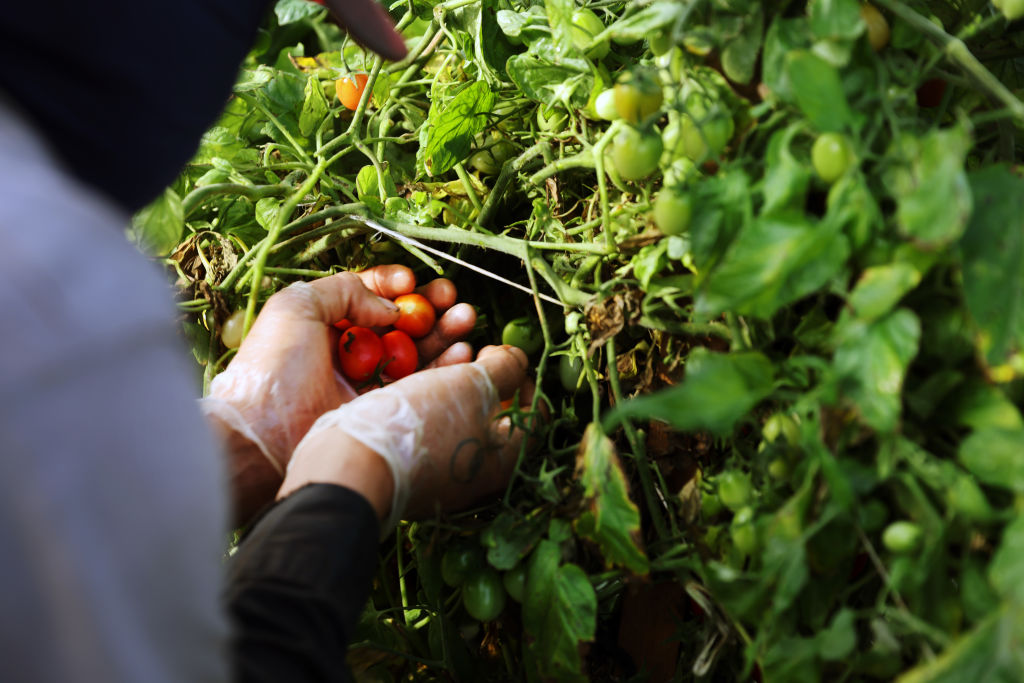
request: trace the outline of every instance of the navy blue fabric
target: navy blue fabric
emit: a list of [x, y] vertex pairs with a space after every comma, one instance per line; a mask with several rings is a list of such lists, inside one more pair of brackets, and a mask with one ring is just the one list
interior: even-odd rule
[[140, 0], [48, 1], [35, 3], [20, 1], [6, 3], [0, 17], [0, 92], [13, 102], [38, 128], [72, 173], [129, 211], [143, 207], [171, 183], [196, 150], [201, 137], [223, 110], [241, 63], [269, 6], [268, 0], [179, 0], [157, 3]]

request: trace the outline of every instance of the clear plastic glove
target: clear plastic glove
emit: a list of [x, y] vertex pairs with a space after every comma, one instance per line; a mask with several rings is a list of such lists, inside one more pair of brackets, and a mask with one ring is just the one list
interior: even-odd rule
[[511, 398], [519, 389], [521, 402], [527, 403], [532, 392], [526, 377], [527, 359], [516, 347], [486, 347], [475, 362], [423, 371], [362, 396], [319, 418], [296, 449], [278, 497], [283, 497], [309, 483], [332, 483], [347, 486], [365, 495], [384, 520], [382, 533], [389, 534], [399, 519], [428, 516], [436, 510], [457, 509], [504, 487], [514, 467], [524, 432], [512, 429], [509, 418], [495, 419], [502, 399]]
[[[319, 416], [358, 396], [337, 370], [337, 346], [339, 334], [331, 325], [344, 317], [362, 326], [387, 326], [397, 319], [397, 308], [388, 300], [415, 289], [413, 272], [404, 266], [380, 266], [357, 274], [343, 273], [307, 283], [295, 283], [270, 297], [228, 368], [211, 382], [210, 396], [200, 401], [201, 408], [224, 438], [231, 459], [230, 472], [240, 520], [271, 499], [281, 481], [293, 449]], [[436, 366], [472, 360], [472, 350], [466, 343], [455, 343], [474, 327], [475, 313], [469, 304], [455, 304], [456, 292], [450, 280], [437, 279], [419, 289], [439, 311], [444, 311], [432, 331], [417, 343], [421, 358]]]

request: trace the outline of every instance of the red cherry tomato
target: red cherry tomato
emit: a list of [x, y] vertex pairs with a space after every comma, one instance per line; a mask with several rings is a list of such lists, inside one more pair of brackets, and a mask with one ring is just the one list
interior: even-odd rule
[[938, 78], [933, 78], [923, 82], [916, 92], [916, 100], [919, 107], [930, 108], [938, 107], [941, 103], [948, 83], [944, 79]]
[[339, 358], [342, 371], [345, 376], [354, 381], [361, 382], [368, 380], [372, 377], [382, 359], [384, 352], [383, 341], [371, 330], [364, 327], [353, 326], [342, 332], [339, 344]]
[[351, 110], [356, 110], [365, 89], [368, 79], [368, 74], [364, 73], [355, 73], [336, 80], [336, 93], [342, 105]]
[[333, 326], [340, 331], [343, 331], [351, 327], [352, 327], [352, 323], [346, 318], [339, 321], [334, 323]]
[[404, 332], [414, 338], [422, 337], [429, 333], [433, 327], [436, 319], [436, 314], [433, 307], [425, 297], [416, 293], [412, 293], [396, 297], [393, 302], [399, 307], [400, 315], [393, 327]]
[[418, 353], [414, 342], [408, 334], [400, 330], [393, 330], [380, 337], [384, 348], [383, 359], [384, 363], [383, 370], [388, 376], [394, 379], [400, 379], [415, 372], [418, 364]]

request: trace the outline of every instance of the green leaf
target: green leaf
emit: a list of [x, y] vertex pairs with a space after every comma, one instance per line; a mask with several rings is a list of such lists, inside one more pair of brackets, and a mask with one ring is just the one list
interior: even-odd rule
[[826, 40], [838, 40], [851, 41], [856, 39], [865, 29], [865, 25], [861, 19], [859, 3], [855, 0], [814, 0], [808, 4], [809, 21], [811, 30], [816, 38]]
[[1024, 599], [1024, 516], [1020, 516], [1010, 522], [1002, 532], [1002, 539], [988, 567], [988, 579], [991, 583], [993, 588], [1003, 596], [1019, 601]]
[[[901, 143], [901, 152], [909, 168], [894, 175], [894, 191], [897, 201], [897, 220], [901, 232], [925, 248], [935, 248], [947, 245], [956, 240], [963, 234], [972, 210], [972, 192], [964, 170], [966, 154], [970, 146], [969, 136], [961, 127], [934, 131], [919, 139], [905, 138]], [[991, 192], [995, 189], [984, 185], [989, 197], [998, 197]]]
[[314, 15], [324, 10], [324, 7], [308, 0], [277, 0], [274, 10], [278, 23], [283, 26]]
[[510, 511], [503, 511], [481, 534], [481, 544], [488, 549], [487, 559], [492, 566], [500, 570], [509, 570], [516, 566], [529, 552], [544, 533], [546, 527], [536, 518], [524, 518]]
[[808, 46], [807, 18], [783, 18], [779, 17], [770, 25], [765, 37], [762, 62], [762, 80], [768, 89], [784, 100], [789, 101], [794, 99], [793, 89], [786, 66], [788, 54], [796, 49]]
[[582, 673], [581, 643], [594, 640], [596, 630], [596, 595], [587, 575], [581, 568], [573, 564], [560, 565], [561, 549], [555, 541], [545, 540], [540, 543], [532, 555], [527, 577], [526, 596], [523, 606], [523, 624], [529, 639], [524, 645], [537, 665], [541, 677], [558, 681], [586, 680]]
[[892, 263], [866, 269], [862, 274], [849, 298], [848, 302], [857, 316], [868, 321], [876, 319], [888, 313], [904, 295], [917, 286], [921, 279], [921, 273], [911, 265], [906, 263]]
[[967, 308], [979, 332], [978, 347], [989, 366], [997, 366], [1005, 363], [1024, 346], [1024, 179], [1016, 176], [1005, 166], [994, 166], [972, 173], [969, 177], [971, 192], [975, 198], [975, 209], [960, 243], [963, 259], [963, 287]]
[[573, 40], [572, 32], [573, 28], [572, 17], [574, 6], [573, 0], [544, 0], [544, 4], [548, 21], [552, 34], [553, 54], [562, 55], [576, 49]]
[[938, 657], [904, 674], [897, 679], [897, 683], [1013, 683], [1024, 679], [1024, 653], [1019, 645], [1024, 636], [1024, 612], [1018, 604], [1006, 604], [958, 640]]
[[608, 565], [622, 566], [637, 574], [646, 574], [649, 569], [648, 560], [641, 546], [640, 534], [641, 530], [639, 510], [629, 497], [629, 488], [613, 443], [593, 422], [585, 432], [577, 459], [576, 472], [578, 481], [583, 485], [588, 510], [576, 520], [576, 529], [579, 534], [597, 543]]
[[667, 254], [668, 244], [666, 240], [662, 240], [655, 244], [644, 247], [633, 257], [632, 262], [634, 273], [642, 288], [647, 292], [652, 278], [659, 274], [668, 264]]
[[844, 394], [856, 405], [864, 421], [878, 431], [887, 432], [895, 430], [898, 426], [901, 410], [901, 397], [903, 382], [909, 363], [917, 353], [920, 336], [920, 322], [910, 310], [901, 309], [871, 323], [851, 318], [842, 319], [836, 329], [837, 344], [833, 364], [845, 390]]
[[822, 659], [829, 661], [837, 661], [845, 658], [856, 648], [857, 638], [855, 628], [855, 615], [852, 610], [844, 608], [837, 612], [826, 630], [817, 635], [816, 639], [818, 643], [818, 652]]
[[989, 428], [975, 431], [961, 443], [958, 454], [961, 463], [981, 481], [992, 486], [1011, 490], [1017, 493], [1024, 493], [1024, 457], [1020, 457], [1024, 450], [1024, 429], [1009, 429]]
[[766, 165], [761, 193], [765, 199], [761, 211], [763, 216], [777, 212], [804, 207], [807, 190], [811, 177], [811, 171], [809, 165], [796, 159], [791, 152], [790, 147], [793, 138], [801, 131], [802, 125], [798, 123], [775, 133], [771, 137], [765, 157]]
[[646, 7], [617, 21], [610, 26], [610, 34], [613, 38], [625, 41], [637, 41], [645, 39], [665, 27], [673, 24], [688, 11], [685, 5], [674, 0], [658, 1]]
[[840, 131], [853, 124], [853, 115], [848, 105], [836, 67], [809, 51], [795, 50], [786, 55], [785, 70], [797, 104], [811, 122], [820, 132]]
[[763, 29], [763, 6], [758, 3], [749, 14], [743, 16], [741, 29], [738, 35], [727, 42], [724, 47], [721, 59], [724, 72], [731, 80], [740, 83], [749, 83], [753, 77], [756, 61], [761, 49]]
[[593, 85], [593, 77], [583, 59], [579, 65], [565, 60], [559, 64], [554, 64], [547, 60], [528, 54], [519, 54], [509, 59], [506, 66], [510, 79], [531, 99], [549, 106], [574, 107], [581, 107], [585, 105]]
[[773, 387], [773, 367], [769, 359], [757, 352], [718, 354], [701, 347], [691, 352], [687, 359], [685, 377], [682, 383], [655, 393], [625, 401], [613, 410], [609, 419], [617, 417], [642, 417], [662, 420], [681, 430], [705, 429], [721, 434], [729, 432], [735, 423], [771, 392]]
[[768, 318], [783, 306], [818, 290], [841, 271], [849, 252], [846, 239], [835, 225], [811, 223], [800, 213], [760, 217], [743, 229], [721, 262], [707, 277], [698, 295], [694, 310], [712, 315], [728, 311]]
[[155, 257], [168, 255], [178, 244], [184, 229], [184, 214], [181, 199], [173, 189], [167, 188], [161, 196], [135, 214], [132, 218], [130, 233], [133, 240], [146, 254]]
[[255, 217], [258, 224], [268, 231], [269, 231], [273, 223], [277, 216], [278, 211], [282, 203], [280, 199], [270, 197], [266, 197], [257, 201], [255, 207]]
[[970, 427], [974, 429], [997, 428], [1012, 430], [1024, 428], [1024, 421], [1019, 410], [998, 387], [985, 383], [979, 379], [960, 387], [948, 408], [956, 424]]
[[307, 77], [304, 93], [304, 99], [299, 118], [299, 130], [305, 137], [313, 134], [330, 109], [319, 79], [314, 76]]
[[431, 104], [429, 120], [426, 126], [425, 165], [427, 172], [434, 176], [441, 175], [466, 158], [471, 153], [474, 136], [487, 128], [489, 116], [494, 104], [494, 95], [486, 83], [479, 81], [464, 87], [450, 101], [434, 100]]

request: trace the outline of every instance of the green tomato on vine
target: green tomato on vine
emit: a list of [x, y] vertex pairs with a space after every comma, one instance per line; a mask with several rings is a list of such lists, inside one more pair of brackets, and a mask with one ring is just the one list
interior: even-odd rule
[[854, 162], [853, 150], [845, 137], [838, 133], [830, 132], [820, 135], [814, 142], [811, 150], [812, 164], [818, 176], [826, 183], [832, 184], [846, 173]]

